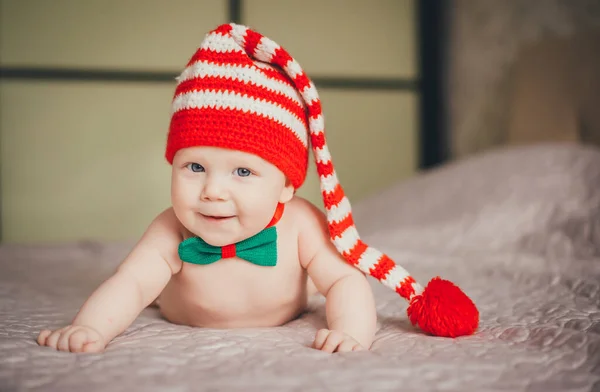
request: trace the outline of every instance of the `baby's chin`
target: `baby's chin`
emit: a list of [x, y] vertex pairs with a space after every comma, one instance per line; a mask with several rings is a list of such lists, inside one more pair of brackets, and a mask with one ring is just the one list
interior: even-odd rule
[[251, 237], [258, 233], [253, 231], [244, 230], [229, 232], [225, 231], [221, 232], [207, 228], [197, 229], [193, 229], [187, 228], [191, 233], [200, 238], [210, 245], [220, 247], [237, 243]]
[[223, 236], [215, 236], [207, 235], [209, 236], [204, 236], [197, 234], [197, 236], [201, 238], [210, 245], [217, 247], [221, 247], [229, 245], [234, 244], [241, 241], [246, 238], [239, 238], [235, 236], [221, 237]]

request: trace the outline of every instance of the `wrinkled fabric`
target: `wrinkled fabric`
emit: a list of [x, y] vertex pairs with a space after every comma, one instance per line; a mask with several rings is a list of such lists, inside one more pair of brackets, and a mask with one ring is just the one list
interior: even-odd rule
[[355, 219], [362, 238], [400, 263], [423, 285], [437, 274], [458, 284], [479, 307], [481, 323], [476, 335], [454, 339], [427, 336], [409, 324], [405, 300], [369, 277], [376, 296], [379, 321], [376, 337], [370, 351], [329, 355], [309, 348], [317, 329], [325, 327], [324, 297], [313, 297], [308, 313], [282, 327], [227, 330], [195, 328], [171, 324], [161, 318], [156, 308], [147, 308], [123, 334], [113, 340], [103, 354], [72, 354], [38, 346], [35, 339], [42, 328], [59, 328], [70, 322], [87, 297], [111, 273], [134, 244], [125, 243], [82, 242], [49, 246], [2, 245], [0, 251], [0, 390], [65, 391], [325, 391], [600, 391], [600, 150], [561, 144], [495, 150], [424, 173], [354, 205]]

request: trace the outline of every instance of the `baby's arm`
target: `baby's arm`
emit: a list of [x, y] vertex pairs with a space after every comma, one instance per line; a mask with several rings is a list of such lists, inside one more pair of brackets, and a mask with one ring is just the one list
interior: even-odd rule
[[62, 351], [83, 352], [101, 352], [110, 341], [121, 333], [132, 323], [142, 310], [146, 307], [159, 295], [170, 279], [171, 275], [178, 272], [181, 267], [181, 262], [177, 256], [178, 234], [176, 227], [176, 218], [170, 209], [160, 214], [150, 225], [140, 240], [111, 277], [99, 286], [83, 305], [71, 325], [54, 331], [42, 330], [38, 337], [38, 344], [52, 347]]
[[[320, 293], [326, 297], [326, 314], [329, 330], [319, 330], [314, 343], [315, 348], [330, 352], [337, 351], [351, 351], [363, 348], [367, 349], [371, 346], [375, 332], [377, 319], [375, 303], [371, 288], [364, 274], [355, 267], [348, 264], [338, 252], [330, 239], [326, 219], [323, 213], [307, 201], [300, 200], [299, 213], [302, 218], [297, 220], [300, 224], [299, 243], [300, 262], [307, 271]], [[356, 343], [361, 344], [357, 348]]]

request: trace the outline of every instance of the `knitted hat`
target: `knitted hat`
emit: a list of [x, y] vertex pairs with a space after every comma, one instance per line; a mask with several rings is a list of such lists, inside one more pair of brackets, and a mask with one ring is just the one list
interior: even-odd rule
[[479, 313], [472, 301], [454, 284], [436, 276], [424, 289], [401, 267], [386, 255], [364, 243], [360, 238], [354, 223], [350, 204], [338, 180], [326, 142], [320, 100], [315, 86], [297, 62], [280, 45], [243, 25], [225, 24], [209, 32], [179, 78], [173, 101], [173, 110], [165, 156], [170, 164], [178, 149], [195, 146], [211, 146], [233, 149], [258, 155], [278, 167], [288, 178], [296, 189], [302, 185], [306, 176], [309, 138], [318, 171], [331, 241], [347, 262], [394, 290], [409, 302], [407, 311], [412, 324], [433, 335], [452, 337], [471, 334], [478, 328]]

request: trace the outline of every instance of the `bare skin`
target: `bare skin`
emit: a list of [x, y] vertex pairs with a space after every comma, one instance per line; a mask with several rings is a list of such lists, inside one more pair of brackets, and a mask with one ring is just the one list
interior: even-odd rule
[[[327, 352], [344, 352], [368, 349], [372, 343], [376, 327], [376, 313], [373, 295], [364, 274], [344, 260], [331, 243], [324, 214], [307, 201], [283, 189], [276, 199], [285, 203], [285, 212], [277, 224], [278, 240], [278, 261], [275, 267], [258, 266], [236, 257], [222, 260], [208, 265], [198, 265], [182, 262], [177, 253], [179, 243], [203, 230], [186, 219], [180, 211], [180, 218], [173, 207], [162, 212], [152, 223], [139, 241], [114, 274], [89, 297], [71, 324], [55, 331], [41, 330], [37, 340], [40, 345], [71, 352], [100, 352], [132, 323], [142, 310], [158, 298], [161, 313], [165, 319], [173, 323], [199, 327], [221, 328], [266, 327], [282, 325], [294, 319], [306, 309], [308, 297], [317, 291], [326, 297], [326, 313], [328, 328], [317, 331], [312, 347]], [[221, 222], [203, 218], [201, 223], [216, 233]], [[207, 193], [202, 195], [208, 200], [211, 196]]]

